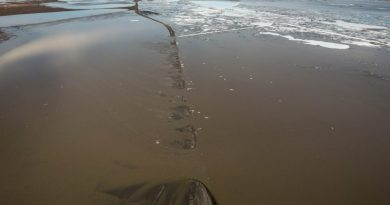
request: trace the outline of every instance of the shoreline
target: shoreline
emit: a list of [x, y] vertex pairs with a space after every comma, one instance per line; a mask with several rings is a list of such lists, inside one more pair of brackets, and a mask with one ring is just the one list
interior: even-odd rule
[[57, 2], [57, 0], [38, 0], [40, 1], [20, 2], [21, 3], [17, 2], [8, 3], [0, 5], [0, 16], [5, 16], [23, 14], [39, 13], [54, 12], [64, 11], [68, 11], [71, 9], [57, 8], [49, 7], [41, 4], [44, 3], [53, 2]]

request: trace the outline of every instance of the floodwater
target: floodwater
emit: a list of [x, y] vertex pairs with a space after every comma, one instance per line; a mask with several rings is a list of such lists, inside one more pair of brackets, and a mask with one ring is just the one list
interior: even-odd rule
[[[156, 183], [186, 179], [197, 179], [205, 184], [218, 204], [230, 205], [243, 204], [389, 204], [390, 172], [390, 91], [389, 51], [385, 49], [359, 47], [343, 50], [338, 50], [302, 44], [275, 36], [260, 36], [250, 30], [171, 38], [167, 29], [160, 23], [136, 14], [133, 10], [112, 12], [98, 9], [80, 17], [80, 11], [69, 11], [73, 18], [8, 27], [2, 30], [11, 37], [0, 44], [0, 204], [131, 204], [119, 196], [128, 196], [121, 188], [146, 183]], [[159, 20], [167, 20], [159, 15], [149, 15]], [[120, 190], [121, 195], [113, 194], [113, 190]]]

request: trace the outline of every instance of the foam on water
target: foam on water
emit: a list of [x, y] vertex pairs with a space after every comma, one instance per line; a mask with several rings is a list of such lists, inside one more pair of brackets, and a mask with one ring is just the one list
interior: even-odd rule
[[330, 42], [321, 41], [313, 40], [308, 40], [295, 38], [289, 35], [282, 35], [277, 33], [269, 32], [262, 32], [259, 34], [268, 35], [279, 36], [287, 39], [292, 41], [301, 42], [305, 44], [319, 46], [327, 48], [336, 49], [348, 49], [349, 47], [348, 45], [336, 43]]
[[[308, 44], [331, 48], [345, 49], [349, 45], [372, 47], [390, 48], [390, 19], [388, 15], [390, 8], [390, 3], [364, 0], [330, 0], [326, 1], [308, 0], [270, 1], [265, 0], [251, 1], [222, 1], [214, 0], [210, 1], [190, 0], [155, 0], [153, 1], [143, 1], [139, 4], [141, 10], [153, 11], [161, 14], [160, 18], [165, 18], [173, 24], [178, 36], [187, 37], [246, 29], [252, 29], [258, 35], [263, 35], [267, 33], [276, 33], [282, 37], [291, 36], [286, 39]], [[53, 3], [46, 3], [47, 6], [74, 9], [102, 9], [126, 7], [134, 4], [132, 0], [63, 0]], [[1, 20], [0, 26], [4, 27], [15, 21]]]
[[[318, 7], [318, 9], [312, 9], [316, 5], [309, 3], [304, 5], [290, 1], [277, 1], [284, 6], [279, 6], [264, 4], [264, 1], [249, 2], [227, 1], [193, 1], [187, 0], [171, 1], [158, 0], [144, 2], [140, 5], [143, 9], [156, 11], [168, 18], [174, 23], [175, 28], [180, 36], [196, 36], [202, 34], [208, 34], [236, 30], [250, 27], [257, 32], [258, 35], [263, 35], [267, 32], [276, 33], [283, 37], [288, 36], [292, 37], [287, 39], [296, 41], [307, 44], [320, 46], [335, 49], [346, 49], [350, 45], [389, 48], [390, 36], [390, 24], [388, 18], [386, 21], [386, 12], [378, 12], [378, 8], [368, 4], [369, 8], [376, 11], [362, 11], [361, 6], [351, 5], [347, 7], [347, 4], [337, 5], [327, 5], [327, 7]], [[336, 8], [340, 14], [330, 12], [329, 7]], [[360, 9], [358, 14], [350, 15], [356, 8]], [[344, 15], [339, 11], [343, 9], [347, 11]]]
[[334, 21], [336, 22], [323, 22], [326, 24], [332, 24], [337, 26], [340, 27], [347, 29], [359, 31], [370, 30], [386, 30], [387, 28], [383, 26], [367, 25], [366, 24], [352, 23], [339, 20]]
[[210, 8], [221, 9], [226, 9], [230, 8], [239, 4], [239, 2], [231, 1], [191, 1], [194, 3], [200, 5], [204, 7]]

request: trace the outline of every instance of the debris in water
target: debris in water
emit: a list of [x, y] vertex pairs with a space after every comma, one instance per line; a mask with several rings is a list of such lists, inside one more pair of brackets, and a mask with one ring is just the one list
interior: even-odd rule
[[159, 145], [160, 144], [160, 140], [155, 140], [155, 144]]
[[229, 91], [233, 91], [235, 90], [231, 88], [230, 90], [229, 88]]

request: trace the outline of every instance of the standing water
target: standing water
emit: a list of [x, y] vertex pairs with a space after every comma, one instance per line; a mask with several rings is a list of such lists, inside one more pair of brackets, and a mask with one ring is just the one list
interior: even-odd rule
[[[333, 204], [337, 205], [354, 204], [389, 204], [390, 164], [390, 85], [389, 2], [371, 0], [315, 1], [298, 0], [282, 1], [221, 1], [161, 0], [134, 2], [126, 0], [62, 0], [58, 1], [41, 1], [38, 6], [61, 9], [54, 13], [37, 12], [0, 16], [0, 205], [55, 204], [105, 205], [110, 204], [222, 204], [226, 205], [249, 204]], [[24, 6], [20, 2], [0, 0], [0, 9]]]

